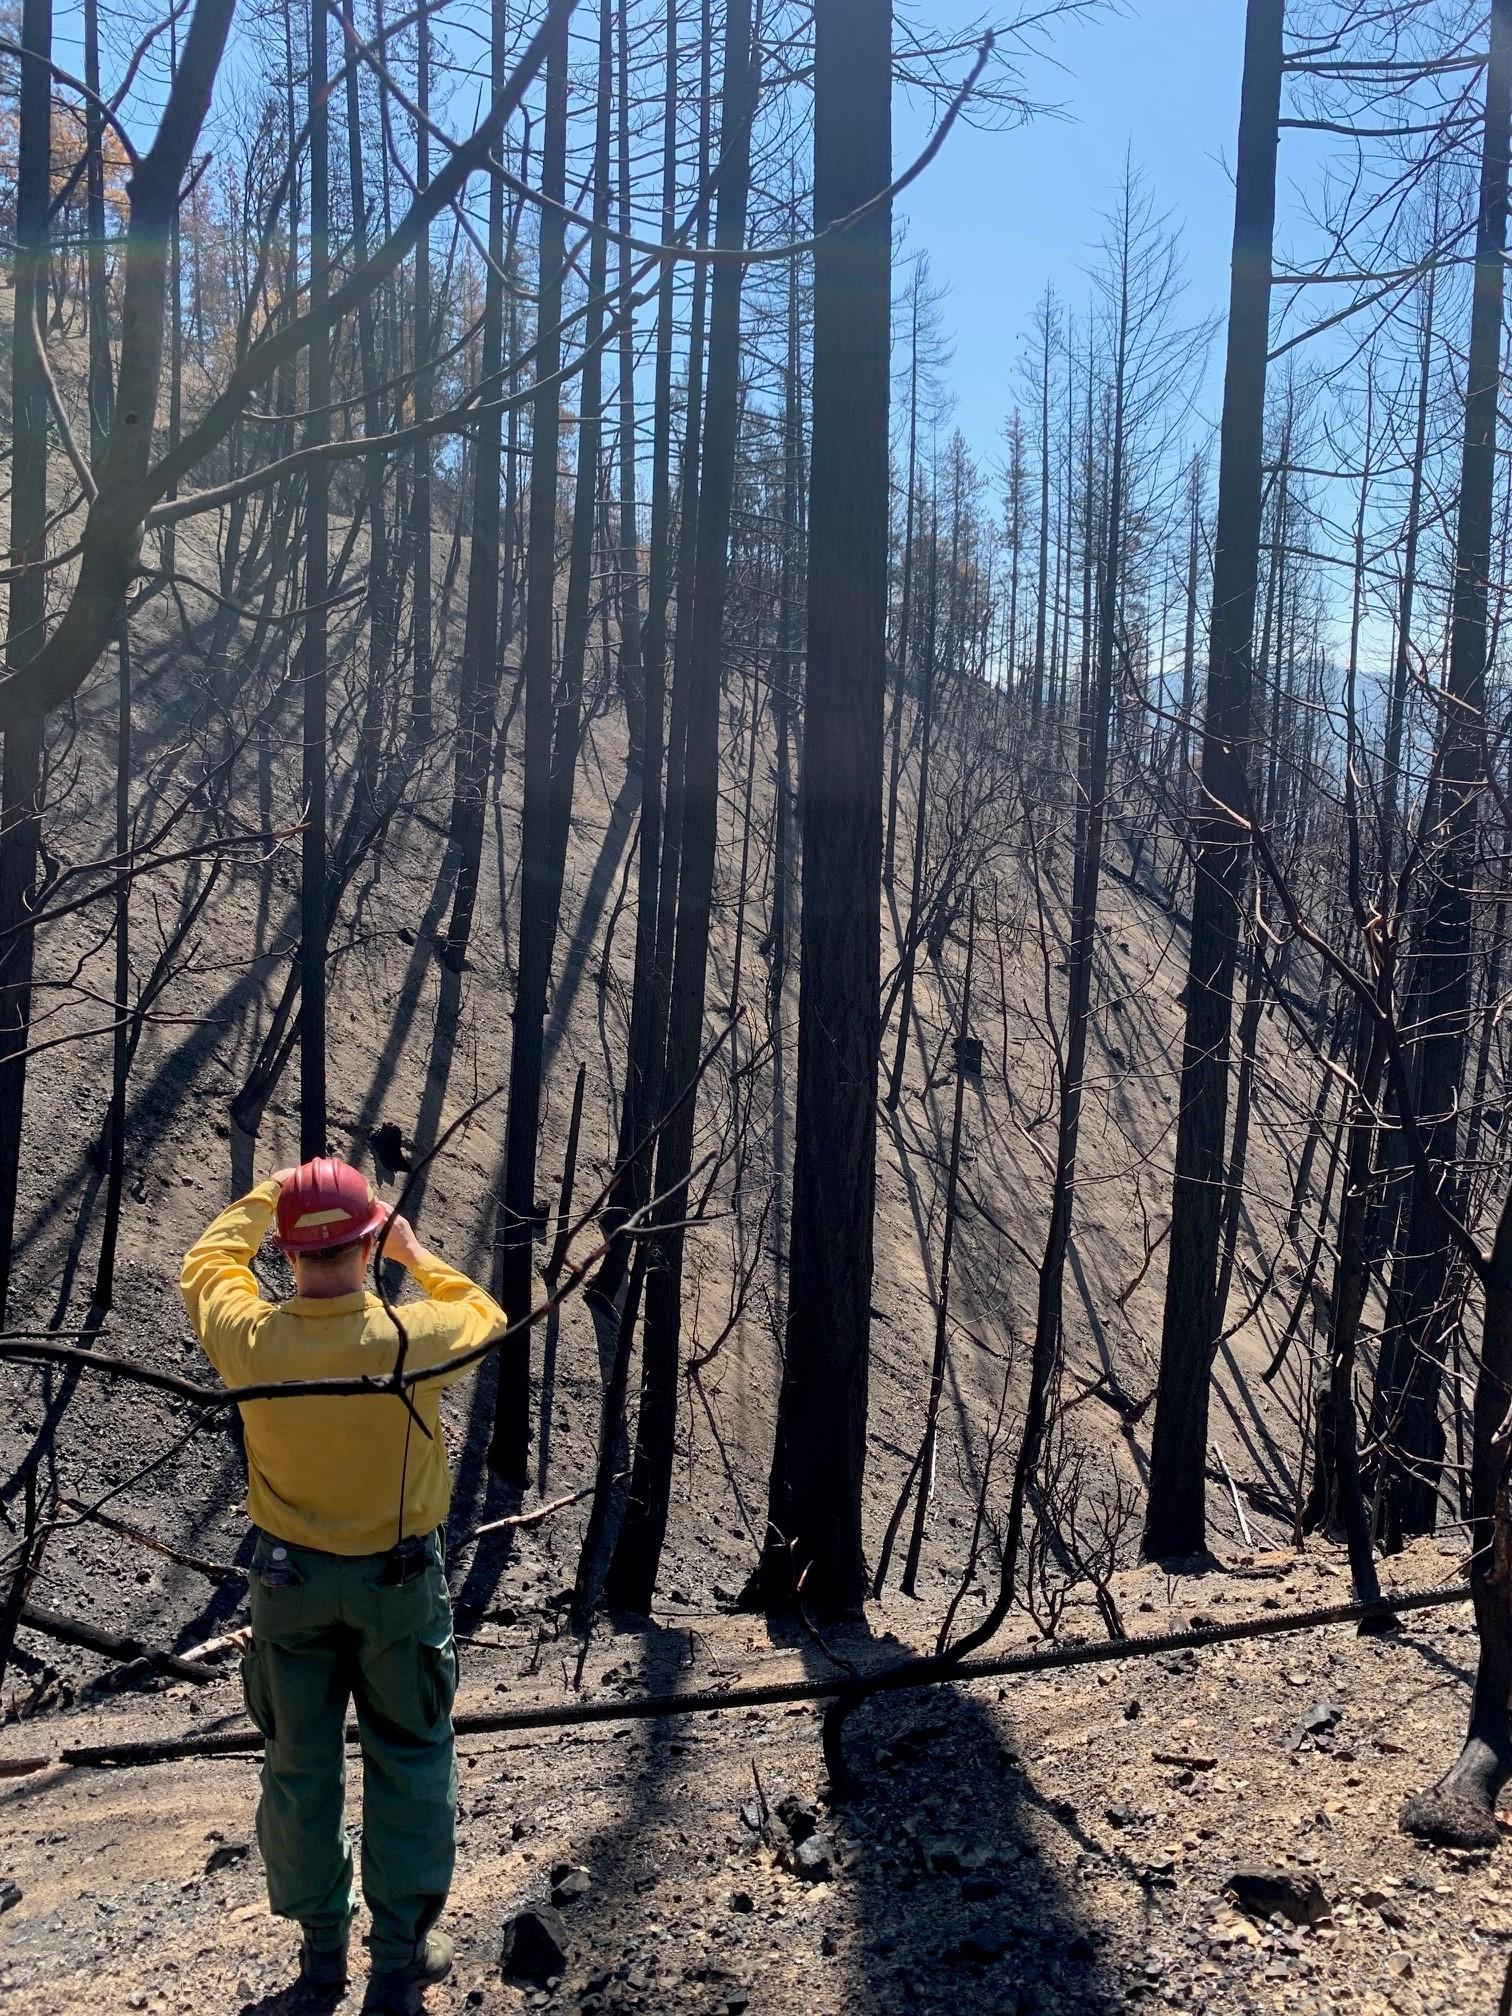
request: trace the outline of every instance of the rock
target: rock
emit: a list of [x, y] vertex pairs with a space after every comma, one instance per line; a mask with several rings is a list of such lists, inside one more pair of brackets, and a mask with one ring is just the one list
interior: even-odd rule
[[962, 1960], [979, 1964], [987, 1964], [999, 1960], [1008, 1952], [1011, 1941], [1006, 1934], [992, 1929], [982, 1928], [969, 1933], [960, 1943], [956, 1950]]
[[998, 1897], [1002, 1892], [1003, 1885], [996, 1876], [984, 1871], [965, 1876], [961, 1885], [961, 1895], [965, 1902], [986, 1902]]
[[1291, 1749], [1298, 1749], [1307, 1737], [1317, 1737], [1332, 1731], [1343, 1718], [1346, 1711], [1341, 1704], [1323, 1702], [1313, 1705], [1294, 1725], [1291, 1737]]
[[249, 1844], [245, 1842], [224, 1842], [212, 1850], [205, 1865], [205, 1873], [210, 1874], [234, 1865], [245, 1859], [249, 1853]]
[[23, 1892], [20, 1886], [11, 1878], [0, 1878], [0, 1915], [9, 1910], [22, 1900]]
[[754, 1911], [754, 1900], [748, 1892], [742, 1891], [737, 1891], [731, 1894], [730, 1903], [730, 1909], [736, 1913], [749, 1914]]
[[572, 1902], [586, 1895], [592, 1887], [591, 1875], [586, 1868], [561, 1861], [552, 1867], [551, 1874], [551, 1902], [559, 1907]]
[[919, 1844], [921, 1853], [927, 1867], [942, 1873], [961, 1873], [965, 1866], [965, 1846], [959, 1838], [952, 1836], [923, 1837]]
[[787, 1867], [803, 1881], [814, 1883], [828, 1881], [834, 1873], [834, 1850], [822, 1834], [814, 1833], [802, 1840], [783, 1858]]
[[570, 1936], [565, 1922], [554, 1908], [542, 1905], [523, 1908], [507, 1923], [500, 1963], [501, 1972], [506, 1980], [542, 1987], [565, 1971], [570, 1952]]
[[1383, 1891], [1371, 1890], [1363, 1894], [1360, 1901], [1364, 1907], [1374, 1910], [1388, 1927], [1398, 1930], [1406, 1929], [1408, 1921], [1403, 1913]]
[[1332, 1917], [1332, 1906], [1315, 1878], [1294, 1871], [1241, 1868], [1234, 1871], [1224, 1889], [1242, 1909], [1264, 1920], [1277, 1913], [1294, 1924], [1316, 1925]]
[[776, 1808], [777, 1816], [795, 1844], [801, 1844], [817, 1832], [819, 1823], [817, 1810], [812, 1802], [788, 1793], [780, 1799]]

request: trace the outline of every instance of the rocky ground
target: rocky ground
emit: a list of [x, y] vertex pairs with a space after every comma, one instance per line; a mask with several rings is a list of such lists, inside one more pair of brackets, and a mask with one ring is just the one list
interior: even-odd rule
[[[1468, 1605], [1414, 1612], [1396, 1637], [1360, 1638], [1345, 1626], [879, 1701], [853, 1720], [847, 1750], [864, 1790], [848, 1804], [828, 1803], [815, 1709], [805, 1706], [463, 1741], [459, 1873], [448, 1921], [460, 1948], [454, 1979], [430, 1994], [431, 2010], [667, 2011], [669, 2016], [939, 2012], [972, 2016], [1158, 2008], [1492, 2016], [1512, 1952], [1512, 1862], [1420, 1848], [1396, 1831], [1399, 1801], [1442, 1769], [1460, 1742], [1474, 1648]], [[269, 2016], [291, 2007], [291, 1931], [268, 1916], [251, 1828], [256, 1769], [249, 1758], [208, 1759], [96, 1771], [53, 1764], [0, 1784], [0, 2006], [42, 2016], [129, 2009]], [[649, 1632], [600, 1636], [584, 1676], [588, 1696], [716, 1685], [827, 1670], [817, 1646], [777, 1644], [751, 1619], [672, 1606]], [[569, 1646], [553, 1642], [548, 1590], [568, 1542], [562, 1526], [521, 1541], [491, 1614], [467, 1629], [462, 1708], [561, 1698], [570, 1683]], [[1135, 1569], [1118, 1578], [1119, 1604], [1135, 1632], [1345, 1600], [1348, 1586], [1337, 1559], [1319, 1551], [1294, 1559], [1271, 1555], [1192, 1579]], [[54, 1757], [64, 1745], [240, 1726], [236, 1681], [227, 1673], [205, 1688], [148, 1682], [108, 1694], [92, 1683], [0, 1732], [0, 1760]], [[893, 1601], [835, 1650], [867, 1660], [928, 1639], [919, 1608]], [[1457, 1579], [1457, 1561], [1424, 1545], [1394, 1565], [1399, 1587]], [[543, 1913], [512, 1936], [529, 1979], [505, 1980], [500, 1963], [519, 1913]], [[563, 1958], [533, 1951], [544, 1927], [562, 1942]]]

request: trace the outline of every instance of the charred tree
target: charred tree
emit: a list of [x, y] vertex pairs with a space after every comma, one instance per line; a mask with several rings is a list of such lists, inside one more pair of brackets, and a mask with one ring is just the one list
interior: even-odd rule
[[890, 889], [894, 878], [897, 823], [903, 756], [902, 727], [906, 695], [912, 609], [916, 507], [920, 316], [923, 264], [917, 263], [910, 292], [910, 343], [908, 439], [905, 485], [905, 517], [893, 710], [890, 725], [890, 756], [883, 880]]
[[[532, 1300], [536, 1162], [547, 993], [555, 921], [550, 910], [551, 772], [558, 481], [560, 333], [564, 242], [563, 213], [566, 156], [568, 17], [565, 13], [553, 25], [546, 57], [546, 111], [542, 153], [542, 194], [548, 199], [539, 224], [538, 328], [528, 511], [525, 636], [523, 649], [524, 729], [520, 915], [503, 1184], [495, 1243], [497, 1291], [503, 1307], [518, 1316]], [[530, 1387], [529, 1347], [524, 1340], [502, 1360], [488, 1462], [496, 1472], [521, 1488], [528, 1479]]]
[[109, 298], [106, 245], [104, 126], [100, 108], [100, 63], [99, 0], [84, 0], [84, 81], [91, 95], [85, 102], [85, 160], [87, 249], [86, 254], [87, 349], [90, 462], [99, 462], [111, 424], [113, 400], [113, 376], [109, 330]]
[[[461, 671], [461, 695], [449, 836], [456, 872], [451, 915], [442, 956], [459, 973], [466, 961], [477, 897], [501, 663], [499, 615], [503, 417], [497, 401], [491, 401], [479, 425], [475, 453], [469, 570]], [[495, 384], [502, 373], [504, 334], [505, 208], [503, 178], [494, 175], [489, 186], [488, 246], [480, 366], [484, 380]], [[493, 91], [502, 90], [507, 73], [507, 19], [503, 0], [492, 0], [491, 77]]]
[[926, 1409], [925, 1430], [917, 1464], [919, 1483], [901, 1587], [907, 1595], [915, 1594], [935, 1469], [939, 1414], [943, 1396], [949, 1337], [949, 1286], [955, 1233], [966, 1077], [965, 1045], [969, 1037], [976, 930], [975, 895], [970, 902], [967, 950], [956, 1046], [955, 1088], [937, 1300], [934, 1347]]
[[554, 924], [561, 901], [581, 731], [583, 693], [590, 625], [590, 588], [594, 570], [596, 521], [598, 517], [603, 406], [603, 346], [610, 196], [610, 152], [613, 87], [612, 0], [600, 0], [595, 132], [592, 172], [592, 229], [587, 278], [587, 312], [584, 323], [585, 362], [581, 371], [573, 509], [567, 585], [561, 632], [561, 664], [555, 704], [547, 907]]
[[[41, 561], [47, 525], [48, 441], [47, 367], [41, 349], [49, 260], [51, 0], [23, 0], [20, 43], [27, 55], [19, 67], [11, 397], [12, 439], [8, 552], [12, 564]], [[36, 707], [24, 706], [6, 723], [0, 783], [0, 1328], [6, 1321], [18, 1190], [34, 960], [33, 896], [39, 855], [43, 788], [43, 715]], [[40, 567], [23, 565], [10, 584], [5, 663], [12, 678], [41, 651], [45, 634], [47, 573]]]
[[1235, 813], [1243, 805], [1251, 710], [1253, 632], [1262, 513], [1266, 344], [1255, 333], [1268, 328], [1285, 0], [1249, 0], [1236, 172], [1235, 223], [1219, 470], [1209, 674], [1201, 760], [1202, 797], [1193, 814], [1196, 859], [1169, 1258], [1144, 1548], [1147, 1557], [1194, 1556], [1206, 1546], [1205, 1477], [1210, 1373], [1219, 1324], [1216, 1306], [1217, 1266], [1223, 1194], [1230, 1030], [1247, 843]]
[[[304, 826], [301, 847], [301, 925], [299, 973], [300, 1147], [302, 1161], [327, 1153], [327, 965], [328, 587], [329, 464], [317, 458], [307, 477], [306, 519], [305, 618], [302, 653]], [[312, 310], [318, 315], [329, 294], [329, 141], [326, 8], [311, 5], [308, 89], [311, 200], [309, 292]], [[307, 446], [317, 450], [330, 439], [331, 341], [329, 326], [319, 322], [309, 351]]]
[[[1434, 859], [1413, 967], [1417, 1127], [1427, 1154], [1443, 1174], [1443, 1197], [1415, 1184], [1392, 1290], [1393, 1317], [1382, 1343], [1374, 1410], [1382, 1445], [1376, 1484], [1382, 1542], [1391, 1551], [1435, 1526], [1445, 1445], [1441, 1411], [1442, 1374], [1452, 1325], [1451, 1240], [1444, 1221], [1445, 1201], [1461, 1216], [1469, 1185], [1459, 1157], [1461, 1096], [1470, 1032], [1477, 809], [1484, 781], [1484, 723], [1496, 475], [1497, 431], [1508, 210], [1509, 93], [1512, 89], [1512, 0], [1493, 0], [1485, 108], [1447, 673], [1439, 737]], [[1487, 1290], [1487, 1331], [1492, 1330], [1491, 1293]]]
[[[681, 520], [674, 552], [671, 451], [676, 271], [668, 260], [659, 274], [653, 402], [651, 515], [646, 618], [642, 634], [644, 724], [635, 947], [625, 1081], [616, 1156], [618, 1174], [604, 1216], [605, 1231], [612, 1232], [649, 1199], [653, 1157], [651, 1133], [660, 1108], [666, 1038], [671, 942], [681, 830], [688, 652], [693, 630], [686, 599], [697, 518], [707, 281], [702, 261], [695, 270], [691, 292], [687, 376], [688, 401], [679, 497]], [[668, 0], [666, 23], [667, 73], [663, 103], [662, 228], [665, 243], [675, 228], [678, 182], [677, 126], [678, 0]], [[708, 0], [704, 0], [699, 139], [700, 186], [704, 186], [710, 144]], [[613, 1239], [592, 1286], [599, 1299], [612, 1300], [623, 1284], [628, 1257], [624, 1240]], [[667, 701], [668, 615], [675, 580], [678, 610], [670, 716]], [[696, 228], [698, 247], [707, 242], [707, 206], [701, 206]]]
[[[412, 641], [412, 726], [418, 739], [428, 739], [432, 731], [433, 648], [432, 643], [432, 450], [429, 438], [422, 438], [415, 449], [411, 493]], [[426, 226], [416, 240], [412, 318], [413, 354], [413, 408], [417, 426], [430, 419], [432, 404], [432, 280], [430, 230]], [[415, 12], [416, 60], [415, 179], [416, 192], [423, 195], [430, 183], [430, 126], [431, 48], [429, 0], [420, 0]]]
[[[890, 203], [878, 201], [859, 225], [820, 240], [815, 256], [813, 370], [802, 825], [800, 996], [788, 1318], [761, 1578], [767, 1603], [789, 1600], [801, 1581], [807, 1602], [829, 1613], [857, 1608], [865, 1594], [861, 1506], [866, 1444], [875, 1177], [875, 1097], [880, 1033], [879, 964], [889, 480]], [[817, 230], [875, 200], [891, 179], [891, 8], [888, 0], [830, 0], [815, 21], [814, 217]]]
[[633, 230], [633, 201], [628, 0], [618, 0], [616, 23], [619, 117], [616, 155], [618, 228], [623, 235], [619, 253], [618, 417], [619, 533], [616, 576], [619, 629], [619, 684], [627, 715], [630, 766], [637, 770], [643, 762], [645, 741], [637, 485], [637, 437], [635, 383], [635, 329], [632, 302], [633, 255], [628, 239]]
[[[692, 589], [681, 852], [662, 1102], [667, 1115], [657, 1140], [655, 1168], [656, 1213], [645, 1290], [640, 1408], [627, 1511], [612, 1558], [607, 1589], [613, 1603], [642, 1615], [650, 1610], [670, 1499], [679, 1368], [682, 1264], [696, 1109], [691, 1095], [701, 1047], [719, 799], [719, 716], [724, 616], [740, 393], [740, 324], [743, 265], [728, 258], [717, 266], [711, 287], [707, 386]], [[731, 253], [744, 249], [756, 85], [748, 0], [727, 0], [715, 248]]]

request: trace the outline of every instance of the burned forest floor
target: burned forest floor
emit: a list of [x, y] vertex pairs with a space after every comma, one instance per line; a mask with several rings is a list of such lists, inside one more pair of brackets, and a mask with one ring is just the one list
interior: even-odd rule
[[[1155, 2009], [1492, 2016], [1512, 1950], [1512, 1858], [1431, 1851], [1397, 1832], [1398, 1804], [1450, 1761], [1463, 1728], [1475, 1643], [1467, 1604], [1411, 1613], [1396, 1636], [1360, 1638], [1348, 1625], [883, 1699], [853, 1718], [845, 1743], [861, 1789], [843, 1804], [828, 1802], [817, 1709], [808, 1705], [460, 1740], [459, 1866], [447, 1923], [459, 1942], [454, 1977], [429, 1995], [429, 2009], [801, 2016], [938, 2011], [964, 2016]], [[237, 1755], [110, 1769], [49, 1764], [0, 1783], [0, 2007], [46, 2016], [124, 2009], [268, 2016], [293, 2008], [294, 1934], [268, 1914], [252, 1827], [256, 1761]], [[640, 1631], [598, 1631], [582, 1679], [587, 1699], [830, 1674], [834, 1667], [812, 1640], [776, 1641], [761, 1622], [677, 1592]], [[557, 1631], [568, 1525], [519, 1535], [485, 1612], [461, 1617], [464, 1711], [568, 1696], [577, 1648]], [[234, 1675], [207, 1684], [54, 1680], [42, 1711], [0, 1732], [0, 1770], [77, 1746], [244, 1727]], [[1135, 1634], [1346, 1601], [1343, 1562], [1320, 1549], [1239, 1557], [1197, 1576], [1128, 1569], [1116, 1581], [1119, 1606]], [[500, 1953], [509, 1921], [556, 1896], [566, 1933], [562, 1971], [534, 1985], [502, 1979]], [[928, 1641], [923, 1606], [893, 1597], [828, 1648], [863, 1665]], [[1455, 1581], [1459, 1562], [1422, 1542], [1390, 1566], [1395, 1587]], [[1281, 1891], [1231, 1894], [1232, 1878], [1254, 1869], [1283, 1880]], [[1100, 1635], [1091, 1609], [1066, 1616], [1063, 1635]], [[361, 1955], [343, 2010], [360, 2006]], [[1001, 1642], [1031, 1642], [1023, 1620]]]

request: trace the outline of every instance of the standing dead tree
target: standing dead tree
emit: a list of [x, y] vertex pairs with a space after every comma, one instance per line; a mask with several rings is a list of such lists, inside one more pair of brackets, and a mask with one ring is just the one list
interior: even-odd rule
[[1255, 332], [1269, 329], [1277, 147], [1282, 79], [1284, 0], [1249, 0], [1236, 172], [1235, 218], [1214, 550], [1213, 608], [1199, 803], [1193, 814], [1196, 861], [1169, 1260], [1143, 1550], [1151, 1557], [1196, 1555], [1205, 1545], [1206, 1427], [1212, 1352], [1219, 1325], [1215, 1303], [1223, 1190], [1229, 1042], [1245, 846], [1228, 808], [1241, 801], [1250, 735], [1253, 636], [1263, 487], [1262, 454], [1267, 356]]
[[799, 1587], [823, 1611], [850, 1610], [867, 1589], [861, 1539], [861, 1493], [865, 1459], [875, 1184], [875, 1093], [879, 1034], [879, 961], [887, 586], [890, 204], [874, 200], [891, 178], [891, 10], [888, 0], [832, 0], [815, 20], [815, 222], [820, 230], [870, 203], [864, 221], [822, 237], [815, 256], [812, 458], [810, 480], [798, 1060], [787, 1329], [761, 1578], [766, 1601], [783, 1602]]

